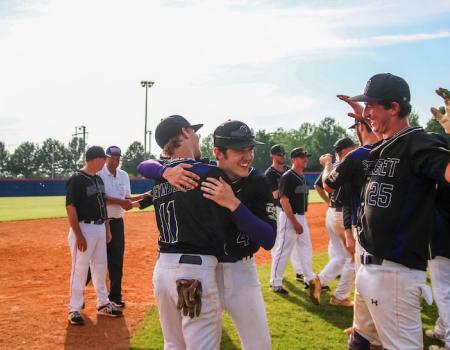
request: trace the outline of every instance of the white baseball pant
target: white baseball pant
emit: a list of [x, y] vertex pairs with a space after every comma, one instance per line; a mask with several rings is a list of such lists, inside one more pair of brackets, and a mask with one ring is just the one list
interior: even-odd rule
[[347, 299], [354, 285], [355, 273], [355, 267], [351, 256], [346, 249], [340, 236], [344, 237], [345, 233], [343, 222], [343, 215], [342, 211], [338, 211], [334, 208], [329, 207], [326, 213], [326, 225], [328, 234], [330, 239], [329, 250], [329, 261], [320, 273], [319, 277], [323, 286], [329, 285], [339, 274], [341, 277], [334, 295], [337, 299]]
[[[301, 264], [299, 256], [298, 246], [298, 242], [296, 240], [294, 245], [290, 258], [291, 263], [294, 269], [295, 273], [300, 275], [304, 273], [303, 272], [301, 268]], [[282, 211], [281, 207], [276, 206], [277, 220], [277, 233], [276, 240], [274, 246], [271, 251], [272, 258], [273, 260], [273, 255], [275, 250], [279, 243], [279, 239], [280, 235], [279, 233], [280, 225], [280, 220], [279, 218]]]
[[105, 225], [87, 224], [80, 221], [79, 225], [87, 244], [87, 249], [83, 252], [77, 249], [76, 237], [72, 229], [69, 230], [68, 239], [72, 260], [72, 265], [70, 281], [70, 296], [69, 311], [81, 311], [84, 303], [84, 294], [89, 267], [91, 268], [92, 281], [97, 297], [97, 308], [109, 303], [108, 292], [106, 285], [107, 264], [106, 231]]
[[228, 312], [232, 319], [240, 338], [241, 344], [243, 350], [271, 350], [271, 341], [263, 296], [254, 258], [245, 258], [242, 260], [231, 263], [219, 263], [217, 267], [217, 282], [219, 290], [222, 308]]
[[[219, 294], [216, 281], [216, 274], [217, 258], [209, 255], [199, 255], [202, 261], [201, 265], [180, 263], [180, 257], [184, 254], [170, 253], [160, 253], [153, 274], [153, 288], [159, 312], [164, 339], [164, 350], [195, 350], [199, 349], [216, 350], [220, 348], [221, 324], [221, 312]], [[200, 315], [191, 319], [189, 315], [185, 316], [177, 308], [178, 295], [176, 283], [177, 279], [198, 279], [202, 285], [202, 305]]]
[[[412, 269], [400, 264], [385, 260], [381, 265], [361, 265], [356, 276], [356, 283], [358, 298], [361, 298], [375, 325], [378, 335], [383, 347], [390, 350], [416, 350], [423, 349], [423, 342], [420, 298], [423, 294], [428, 303], [431, 303], [431, 290], [426, 284], [426, 276], [424, 271]], [[364, 328], [359, 327], [357, 332], [370, 341]], [[359, 312], [364, 310], [360, 307]]]
[[440, 256], [438, 256], [428, 262], [429, 267], [433, 293], [438, 308], [439, 316], [434, 329], [436, 333], [444, 335], [443, 341], [446, 347], [450, 347], [450, 259]]
[[279, 235], [279, 243], [272, 253], [272, 262], [270, 282], [271, 285], [276, 287], [282, 285], [283, 276], [288, 260], [291, 255], [294, 244], [298, 241], [298, 250], [301, 269], [303, 273], [305, 281], [309, 281], [316, 277], [312, 270], [312, 246], [308, 224], [304, 215], [294, 214], [297, 220], [303, 227], [303, 233], [298, 235], [297, 234], [291, 222], [287, 217], [285, 213], [281, 212], [280, 216]]

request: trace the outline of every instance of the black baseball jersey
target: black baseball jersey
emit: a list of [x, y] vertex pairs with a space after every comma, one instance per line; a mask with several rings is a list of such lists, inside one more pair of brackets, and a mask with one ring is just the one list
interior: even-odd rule
[[[328, 193], [329, 201], [328, 205], [332, 208], [342, 208], [343, 206], [343, 195], [341, 187], [338, 187], [334, 192]], [[315, 182], [314, 184], [319, 187], [323, 189], [323, 179], [322, 181], [323, 171], [318, 177]], [[337, 163], [334, 163], [334, 168], [336, 167]]]
[[445, 183], [440, 183], [437, 188], [435, 204], [435, 224], [432, 233], [431, 242], [430, 246], [432, 259], [437, 256], [442, 256], [450, 259], [450, 185]]
[[279, 189], [280, 195], [280, 199], [283, 195], [288, 198], [294, 214], [298, 214], [303, 215], [307, 210], [308, 204], [309, 188], [306, 179], [303, 174], [296, 173], [293, 169], [289, 169], [288, 171], [284, 173], [280, 180], [280, 185]]
[[91, 175], [81, 170], [74, 173], [69, 179], [66, 184], [66, 206], [71, 204], [75, 206], [79, 222], [80, 221], [89, 220], [87, 221], [105, 220], [108, 218], [107, 214], [105, 192], [104, 184], [101, 178], [97, 175]]
[[330, 187], [336, 190], [345, 184], [350, 184], [350, 188], [346, 190], [346, 195], [350, 196], [351, 214], [352, 224], [356, 226], [357, 224], [357, 215], [361, 202], [361, 191], [365, 181], [368, 164], [369, 153], [372, 148], [372, 145], [364, 145], [350, 152], [331, 172], [326, 180], [326, 184]]
[[[201, 254], [208, 255], [220, 255], [223, 249], [225, 238], [225, 228], [232, 223], [232, 216], [230, 211], [205, 198], [199, 186], [195, 189], [182, 192], [164, 180], [158, 180], [152, 189], [153, 200], [158, 228], [160, 233], [159, 242], [160, 252], [169, 253]], [[227, 179], [226, 175], [217, 167], [189, 159], [169, 161], [165, 166], [172, 167], [182, 163], [188, 163], [194, 165], [189, 170], [199, 175], [202, 181], [208, 177]]]
[[450, 161], [450, 151], [446, 150], [447, 145], [428, 134], [421, 128], [408, 128], [392, 137], [374, 145], [369, 155], [368, 172], [364, 189], [364, 199], [361, 218], [362, 232], [359, 236], [361, 245], [370, 253], [378, 257], [402, 264], [413, 269], [426, 270], [429, 255], [428, 250], [430, 239], [430, 228], [433, 224], [436, 182], [445, 181], [444, 177], [446, 167]]
[[[282, 171], [280, 172], [272, 166], [271, 166], [267, 169], [266, 170], [264, 174], [267, 178], [268, 179], [271, 191], [273, 192], [279, 189], [279, 182], [282, 175], [290, 168], [284, 165]], [[280, 203], [279, 198], [275, 199], [274, 198], [274, 203], [276, 206], [281, 207]]]
[[[247, 177], [238, 179], [232, 182], [233, 191], [237, 198], [255, 215], [275, 227], [276, 225], [276, 216], [273, 202], [273, 198], [267, 178], [260, 172], [253, 168]], [[225, 248], [225, 254], [238, 258], [248, 256], [256, 252], [260, 248], [259, 244], [252, 241], [245, 232], [241, 232], [235, 223], [227, 228], [227, 232]]]

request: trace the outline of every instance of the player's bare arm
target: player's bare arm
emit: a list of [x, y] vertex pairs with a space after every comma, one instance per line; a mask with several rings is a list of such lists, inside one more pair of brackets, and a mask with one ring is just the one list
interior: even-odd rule
[[132, 200], [128, 198], [123, 199], [106, 196], [107, 203], [110, 204], [116, 204], [121, 206], [124, 210], [128, 210], [132, 208]]
[[320, 165], [321, 164], [324, 168], [322, 175], [322, 179], [323, 187], [325, 191], [330, 193], [335, 191], [336, 190], [327, 185], [326, 180], [332, 171], [333, 170], [332, 159], [332, 155], [328, 153], [323, 155], [319, 158]]
[[435, 118], [441, 125], [444, 129], [447, 134], [450, 134], [450, 93], [447, 89], [440, 88], [436, 90], [436, 94], [442, 98], [443, 98], [444, 102], [444, 106], [442, 109], [438, 109], [433, 107], [431, 108], [431, 112]]
[[221, 178], [217, 179], [209, 177], [201, 183], [201, 188], [204, 197], [214, 201], [219, 205], [228, 209], [233, 212], [237, 209], [241, 202], [234, 194], [231, 186], [227, 183]]
[[314, 187], [317, 192], [322, 199], [323, 199], [325, 203], [329, 204], [329, 198], [325, 190], [321, 187], [317, 185], [314, 186]]
[[107, 220], [105, 221], [106, 237], [106, 242], [109, 243], [110, 243], [112, 239], [112, 235], [110, 229], [109, 220]]
[[82, 251], [82, 252], [86, 250], [87, 248], [87, 243], [85, 238], [81, 231], [79, 224], [78, 217], [75, 206], [71, 204], [70, 204], [66, 206], [66, 207], [69, 223], [75, 235], [78, 250]]
[[280, 199], [280, 202], [284, 212], [293, 225], [294, 228], [297, 234], [302, 234], [303, 232], [303, 228], [301, 224], [296, 219], [294, 214], [290, 203], [288, 197], [283, 195]]

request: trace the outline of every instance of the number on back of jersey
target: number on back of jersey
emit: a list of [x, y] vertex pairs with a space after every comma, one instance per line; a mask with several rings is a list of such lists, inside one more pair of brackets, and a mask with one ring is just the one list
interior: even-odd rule
[[388, 208], [391, 202], [393, 190], [395, 189], [393, 184], [374, 182], [369, 182], [367, 189], [367, 204], [371, 206], [375, 206], [383, 208]]
[[158, 214], [160, 219], [162, 229], [160, 235], [160, 241], [167, 243], [174, 243], [178, 242], [178, 226], [176, 218], [175, 205], [174, 201], [170, 201], [166, 203], [161, 203], [158, 210]]

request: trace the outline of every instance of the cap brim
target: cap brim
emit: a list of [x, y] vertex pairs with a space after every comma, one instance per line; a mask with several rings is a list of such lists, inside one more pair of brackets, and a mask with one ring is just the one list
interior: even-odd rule
[[351, 101], [360, 102], [377, 102], [381, 101], [381, 99], [370, 97], [364, 94], [362, 94], [350, 98]]
[[357, 122], [355, 123], [349, 127], [347, 128], [350, 129], [355, 129], [359, 122]]
[[246, 140], [244, 141], [240, 141], [230, 142], [223, 146], [226, 148], [235, 149], [241, 149], [252, 146], [259, 145], [264, 145], [264, 143], [254, 140]]
[[196, 133], [204, 124], [194, 124], [196, 125], [191, 125], [190, 128], [194, 129]]

